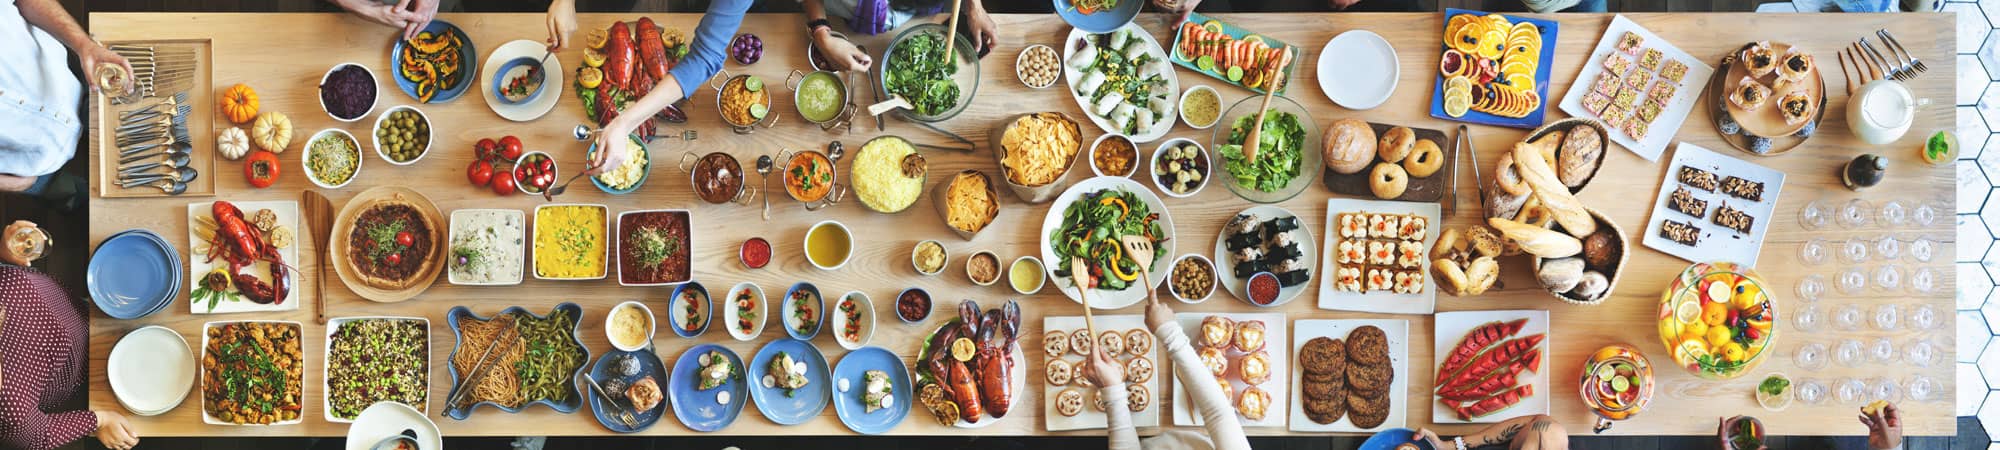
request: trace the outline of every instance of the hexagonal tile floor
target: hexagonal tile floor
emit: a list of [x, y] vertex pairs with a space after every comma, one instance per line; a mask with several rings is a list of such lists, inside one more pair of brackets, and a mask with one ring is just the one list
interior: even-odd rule
[[[1986, 0], [1949, 3], [1944, 11], [1958, 15], [1958, 41], [1957, 132], [1962, 142], [1973, 140], [1981, 143], [1964, 147], [1957, 162], [1956, 229], [1958, 258], [1957, 277], [1956, 413], [1961, 416], [1974, 415], [1978, 420], [1970, 423], [1981, 428], [1992, 442], [1989, 449], [2000, 449], [2000, 390], [1992, 389], [2000, 386], [2000, 345], [1993, 339], [2000, 327], [2000, 295], [1994, 292], [1995, 281], [2000, 279], [2000, 250], [1994, 247], [1994, 237], [2000, 234], [2000, 183], [2000, 149], [1990, 148], [2000, 144], [2000, 102], [2000, 31], [2000, 1]], [[1965, 64], [1977, 61], [1977, 68]], [[1965, 39], [1976, 39], [1977, 45]]]

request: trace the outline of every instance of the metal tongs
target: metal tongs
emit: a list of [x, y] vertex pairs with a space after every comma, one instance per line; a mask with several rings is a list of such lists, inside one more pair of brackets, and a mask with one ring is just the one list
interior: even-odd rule
[[508, 316], [510, 319], [499, 337], [489, 344], [483, 352], [467, 378], [451, 394], [446, 403], [446, 407], [440, 411], [440, 415], [446, 415], [448, 411], [455, 408], [464, 401], [466, 397], [483, 379], [494, 365], [490, 364], [494, 351], [500, 347], [503, 342], [512, 341], [517, 335], [519, 318]]
[[[1484, 202], [1486, 196], [1485, 187], [1478, 168], [1480, 159], [1478, 157], [1470, 137], [1469, 130], [1466, 125], [1461, 124], [1457, 126], [1453, 152], [1455, 156], [1452, 169], [1451, 185], [1445, 194], [1446, 198], [1443, 204], [1443, 217], [1448, 218], [1455, 214], [1457, 202], [1458, 180], [1456, 168], [1460, 161], [1470, 160], [1474, 178], [1475, 188], [1478, 193], [1477, 202]], [[1482, 217], [1486, 216], [1484, 206], [1478, 208], [1481, 212]]]

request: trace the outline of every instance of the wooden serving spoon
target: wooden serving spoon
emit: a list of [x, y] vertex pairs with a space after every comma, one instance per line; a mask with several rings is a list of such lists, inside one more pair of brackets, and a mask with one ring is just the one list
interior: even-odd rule
[[952, 10], [948, 22], [948, 32], [944, 44], [947, 48], [947, 52], [945, 55], [945, 61], [949, 63], [954, 61], [953, 59], [955, 51], [955, 38], [963, 1], [952, 1]]
[[1282, 88], [1283, 73], [1280, 69], [1286, 65], [1290, 59], [1291, 48], [1287, 46], [1282, 49], [1279, 57], [1272, 60], [1272, 67], [1268, 68], [1268, 78], [1272, 83], [1267, 87], [1252, 127], [1246, 135], [1242, 149], [1243, 155], [1246, 162], [1255, 161], [1260, 141], [1261, 129], [1267, 115], [1268, 109], [1275, 92]]
[[[1078, 297], [1083, 307], [1086, 328], [1091, 336], [1097, 336], [1095, 329], [1090, 306], [1088, 300], [1088, 292], [1090, 288], [1081, 283], [1081, 277], [1088, 272], [1084, 259], [1080, 257], [1072, 257], [1070, 266], [1072, 282], [1078, 291]], [[1079, 254], [1088, 254], [1087, 240], [1083, 247], [1079, 249]]]

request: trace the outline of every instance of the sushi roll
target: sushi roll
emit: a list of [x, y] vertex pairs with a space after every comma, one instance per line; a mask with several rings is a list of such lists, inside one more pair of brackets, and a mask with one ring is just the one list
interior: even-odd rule
[[1260, 272], [1267, 272], [1269, 265], [1260, 260], [1255, 261], [1239, 262], [1232, 269], [1232, 275], [1237, 278], [1246, 280]]
[[1102, 88], [1107, 79], [1106, 75], [1098, 71], [1090, 70], [1092, 71], [1084, 71], [1083, 77], [1077, 84], [1077, 88], [1076, 95], [1084, 97], [1095, 97], [1097, 92]]
[[1286, 245], [1272, 245], [1265, 251], [1265, 261], [1276, 261], [1302, 257], [1303, 253], [1300, 246], [1297, 242], [1293, 242]]
[[1370, 241], [1367, 245], [1368, 254], [1367, 263], [1370, 265], [1376, 265], [1385, 266], [1394, 264], [1396, 251], [1394, 243], [1387, 241]]
[[1259, 225], [1262, 221], [1261, 217], [1255, 214], [1246, 213], [1234, 217], [1228, 225], [1232, 234], [1253, 234], [1258, 231]]
[[1294, 287], [1309, 281], [1310, 277], [1310, 272], [1306, 269], [1298, 269], [1298, 270], [1279, 272], [1275, 274], [1279, 281], [1282, 287]]
[[1084, 71], [1092, 66], [1098, 58], [1099, 47], [1094, 43], [1092, 39], [1084, 39], [1084, 46], [1073, 53], [1066, 64], [1073, 70], [1078, 71]]
[[1275, 218], [1265, 222], [1264, 226], [1268, 232], [1274, 234], [1287, 232], [1298, 229], [1301, 223], [1300, 219], [1294, 215], [1289, 217], [1283, 217]]
[[1254, 233], [1248, 234], [1238, 234], [1232, 235], [1225, 239], [1225, 248], [1232, 252], [1247, 248], [1253, 248], [1258, 247], [1263, 241]]
[[1296, 242], [1291, 233], [1275, 233], [1270, 240], [1270, 245], [1274, 248], [1278, 248], [1291, 246], [1295, 246]]
[[1426, 239], [1427, 235], [1427, 218], [1416, 216], [1405, 216], [1402, 222], [1399, 234], [1400, 239], [1419, 241]]
[[1232, 251], [1232, 262], [1237, 265], [1244, 265], [1248, 263], [1257, 263], [1262, 261], [1264, 254], [1262, 250], [1254, 246], [1240, 248]]

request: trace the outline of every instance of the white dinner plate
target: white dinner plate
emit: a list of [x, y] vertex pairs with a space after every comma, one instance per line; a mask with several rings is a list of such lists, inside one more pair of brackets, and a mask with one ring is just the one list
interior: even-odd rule
[[153, 416], [172, 410], [184, 401], [195, 381], [196, 363], [188, 342], [176, 332], [163, 326], [154, 325], [140, 328], [127, 334], [116, 343], [107, 359], [106, 368], [109, 384], [117, 401], [133, 413], [143, 416]]
[[415, 431], [418, 450], [439, 450], [443, 448], [441, 434], [436, 425], [422, 413], [411, 407], [397, 402], [378, 402], [359, 414], [348, 430], [345, 449], [350, 450], [371, 450], [374, 445], [383, 439], [400, 433], [405, 430]]
[[[1092, 178], [1075, 183], [1053, 201], [1047, 212], [1039, 234], [1040, 254], [1049, 282], [1071, 300], [1082, 303], [1072, 277], [1056, 275], [1058, 260], [1049, 241], [1050, 233], [1062, 225], [1064, 211], [1085, 194], [1116, 188], [1134, 193], [1147, 207], [1149, 211], [1159, 215], [1159, 226], [1170, 235], [1175, 229], [1166, 206], [1152, 190], [1127, 177], [1104, 176]], [[1090, 292], [1091, 307], [1100, 310], [1115, 310], [1137, 304], [1146, 298], [1146, 288], [1135, 284], [1128, 284], [1125, 289], [1116, 291], [1094, 290]], [[1177, 239], [1169, 239], [1158, 244], [1154, 254], [1161, 260], [1155, 262], [1154, 268], [1170, 267], [1171, 256], [1181, 254], [1175, 249]], [[1151, 286], [1159, 286], [1171, 270], [1152, 270], [1146, 280]]]
[[[1276, 299], [1269, 305], [1259, 305], [1250, 301], [1246, 291], [1246, 278], [1235, 277], [1233, 257], [1227, 248], [1227, 241], [1230, 236], [1227, 224], [1217, 237], [1211, 257], [1216, 264], [1216, 275], [1223, 288], [1247, 304], [1259, 307], [1274, 307], [1286, 304], [1295, 299], [1311, 286], [1311, 278], [1317, 275], [1320, 261], [1317, 253], [1319, 249], [1309, 228], [1301, 217], [1281, 207], [1273, 205], [1256, 205], [1241, 211], [1237, 215], [1256, 214], [1261, 222], [1286, 217], [1298, 218], [1300, 222], [1298, 229], [1289, 232], [1300, 238], [1297, 242], [1303, 255], [1297, 259], [1307, 265], [1308, 280], [1291, 286], [1282, 286]], [[1226, 224], [1237, 216], [1224, 220]]]
[[1358, 29], [1341, 33], [1327, 42], [1317, 60], [1317, 80], [1322, 91], [1334, 103], [1353, 110], [1365, 110], [1374, 108], [1386, 102], [1397, 86], [1399, 75], [1398, 57], [1389, 42], [1380, 35], [1371, 31]]
[[[532, 40], [515, 40], [496, 47], [481, 67], [482, 72], [478, 89], [488, 105], [500, 116], [511, 121], [520, 122], [532, 121], [548, 113], [563, 97], [566, 80], [558, 55], [548, 54], [544, 43]], [[493, 84], [502, 82], [497, 71], [509, 61], [521, 57], [540, 58], [547, 55], [544, 73], [543, 91], [533, 100], [515, 104], [504, 103], [496, 95]]]

